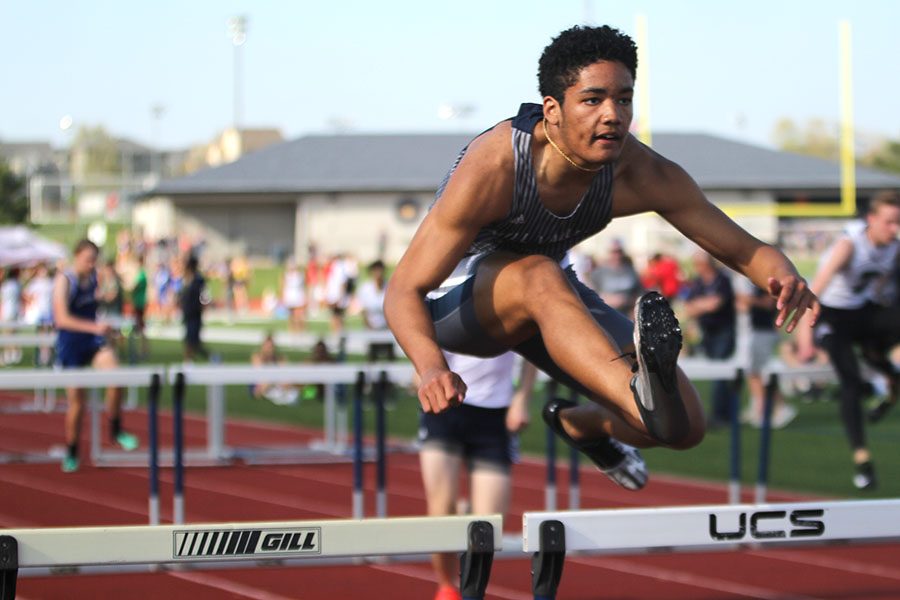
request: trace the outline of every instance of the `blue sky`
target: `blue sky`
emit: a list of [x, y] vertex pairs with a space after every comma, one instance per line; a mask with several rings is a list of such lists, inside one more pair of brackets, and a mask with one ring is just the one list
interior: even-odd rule
[[[70, 114], [76, 124], [103, 124], [114, 134], [173, 149], [209, 140], [232, 122], [232, 47], [225, 30], [228, 17], [243, 13], [249, 20], [247, 43], [243, 47], [243, 124], [280, 127], [287, 137], [333, 130], [336, 120], [360, 132], [480, 130], [514, 113], [520, 101], [537, 101], [535, 66], [543, 47], [561, 30], [579, 22], [607, 23], [634, 35], [636, 14], [647, 17], [651, 119], [654, 131], [708, 132], [757, 143], [769, 144], [775, 120], [786, 116], [802, 122], [815, 117], [838, 123], [838, 20], [849, 19], [853, 28], [855, 119], [859, 132], [900, 138], [900, 35], [900, 2], [889, 0], [796, 0], [737, 2], [722, 0], [641, 1], [571, 0], [337, 1], [211, 0], [128, 2], [103, 0], [0, 2], [4, 88], [0, 96], [0, 139], [66, 142], [58, 124], [61, 117]], [[442, 103], [468, 104], [476, 110], [464, 119], [440, 120], [437, 111]], [[156, 129], [150, 108], [156, 102], [166, 107]]]

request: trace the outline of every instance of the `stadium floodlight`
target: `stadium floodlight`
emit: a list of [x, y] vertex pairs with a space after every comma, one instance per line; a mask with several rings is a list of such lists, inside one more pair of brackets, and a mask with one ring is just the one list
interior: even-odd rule
[[241, 118], [242, 107], [241, 96], [241, 65], [240, 48], [245, 44], [247, 36], [247, 26], [248, 20], [246, 16], [241, 15], [229, 18], [227, 22], [229, 35], [234, 49], [233, 72], [233, 84], [234, 88], [233, 93], [234, 102], [233, 127], [239, 129]]

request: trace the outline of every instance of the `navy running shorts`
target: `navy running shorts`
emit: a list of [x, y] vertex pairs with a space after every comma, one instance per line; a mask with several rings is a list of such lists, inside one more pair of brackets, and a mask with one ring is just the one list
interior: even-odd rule
[[484, 408], [463, 403], [438, 414], [421, 412], [420, 419], [419, 440], [424, 448], [434, 448], [463, 457], [470, 471], [485, 469], [509, 473], [512, 464], [518, 460], [518, 436], [507, 431], [505, 422], [506, 408]]
[[[436, 331], [438, 345], [447, 351], [475, 356], [490, 357], [512, 350], [521, 355], [553, 379], [589, 397], [593, 396], [587, 389], [562, 370], [551, 358], [540, 334], [513, 348], [508, 348], [491, 338], [477, 320], [473, 295], [477, 273], [472, 277], [452, 288], [442, 297], [426, 300]], [[633, 323], [629, 318], [608, 306], [596, 292], [578, 280], [574, 270], [570, 267], [563, 270], [564, 275], [598, 324], [620, 348], [631, 346], [633, 337]]]
[[106, 341], [104, 337], [86, 334], [82, 337], [74, 339], [68, 339], [57, 343], [56, 350], [56, 363], [63, 368], [82, 368], [91, 365], [94, 358], [101, 348], [105, 345]]

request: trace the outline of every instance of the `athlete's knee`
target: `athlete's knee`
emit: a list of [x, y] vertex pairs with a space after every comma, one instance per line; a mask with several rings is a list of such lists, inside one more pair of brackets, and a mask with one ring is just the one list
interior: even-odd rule
[[105, 346], [97, 352], [92, 363], [94, 368], [103, 369], [113, 369], [118, 367], [118, 359], [115, 352], [111, 347]]
[[564, 298], [566, 290], [574, 293], [558, 263], [548, 256], [532, 255], [523, 258], [516, 262], [522, 282], [523, 289], [526, 294], [526, 298], [532, 302], [543, 305], [547, 302]]

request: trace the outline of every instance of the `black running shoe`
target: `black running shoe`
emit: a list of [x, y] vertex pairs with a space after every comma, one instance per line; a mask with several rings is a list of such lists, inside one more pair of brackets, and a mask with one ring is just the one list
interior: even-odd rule
[[[676, 442], [687, 433], [688, 426], [687, 417], [677, 385], [677, 361], [682, 345], [682, 330], [667, 300], [657, 292], [648, 292], [639, 299], [634, 310], [635, 322], [634, 339], [637, 362], [637, 371], [631, 382], [631, 388], [645, 424], [653, 437], [672, 443]], [[664, 413], [655, 413], [659, 410], [665, 411], [663, 419], [658, 417]]]
[[864, 490], [874, 489], [877, 485], [877, 481], [875, 475], [873, 462], [869, 461], [855, 465], [856, 472], [853, 477], [853, 484], [857, 489]]
[[883, 419], [886, 414], [896, 405], [900, 394], [900, 376], [893, 374], [888, 384], [888, 392], [887, 396], [880, 398], [877, 403], [867, 413], [867, 418], [870, 423], [876, 423]]
[[869, 423], [877, 423], [893, 408], [896, 403], [896, 401], [890, 398], [880, 398], [877, 404], [868, 411], [867, 416]]
[[573, 402], [555, 397], [546, 403], [542, 412], [543, 419], [552, 430], [568, 444], [583, 453], [594, 462], [601, 471], [615, 483], [628, 490], [637, 491], [644, 487], [648, 479], [648, 474], [645, 462], [638, 450], [632, 447], [607, 436], [592, 440], [576, 441], [566, 433], [560, 420], [560, 411], [577, 405]]

